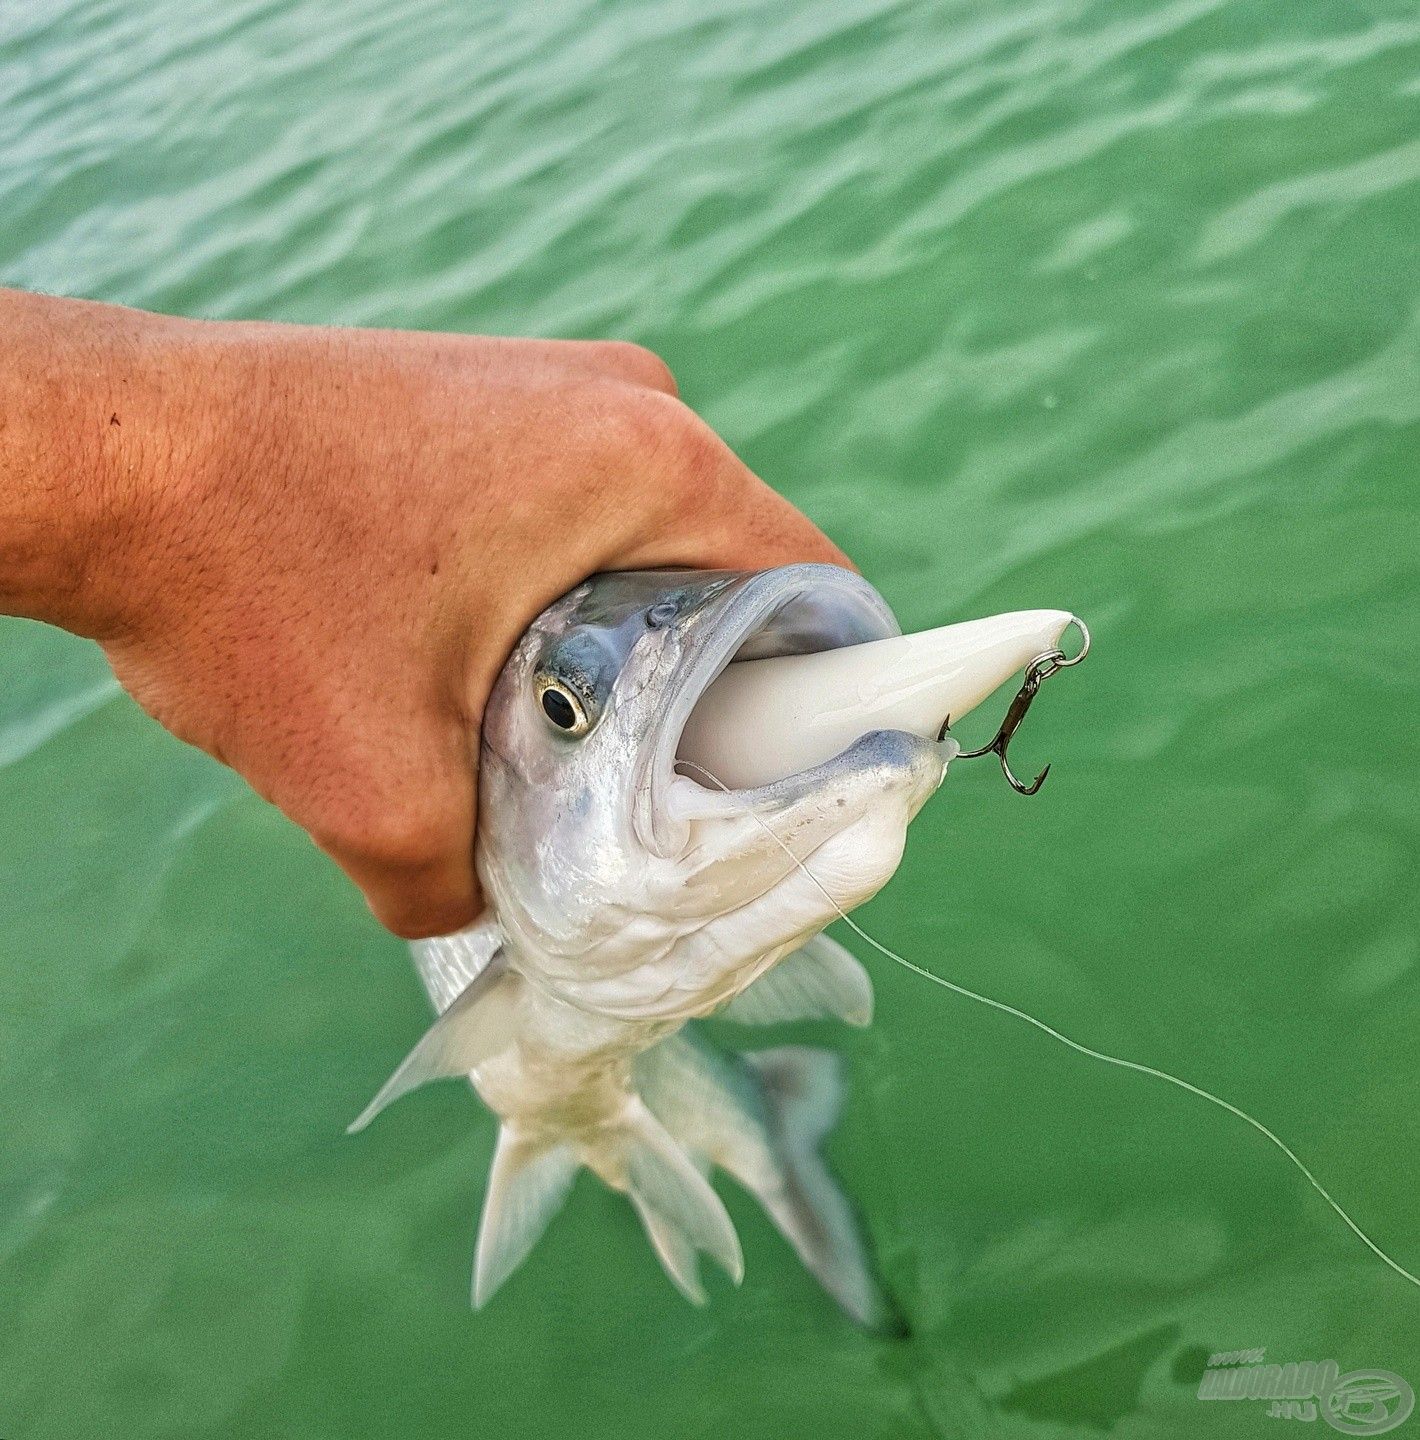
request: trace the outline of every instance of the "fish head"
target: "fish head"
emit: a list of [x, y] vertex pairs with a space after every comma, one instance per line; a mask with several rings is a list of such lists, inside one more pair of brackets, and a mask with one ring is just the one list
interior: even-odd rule
[[[729, 790], [677, 763], [677, 746], [696, 701], [730, 661], [838, 648], [899, 634], [888, 604], [860, 576], [836, 566], [804, 564], [755, 573], [676, 571], [610, 573], [596, 576], [548, 608], [526, 632], [495, 683], [483, 720], [478, 865], [485, 892], [522, 965], [581, 1003], [617, 1013], [701, 1014], [749, 983], [765, 966], [881, 886], [899, 863], [907, 823], [939, 784], [955, 746], [896, 731], [872, 731], [826, 763], [751, 790]], [[813, 856], [812, 878], [795, 857]]]

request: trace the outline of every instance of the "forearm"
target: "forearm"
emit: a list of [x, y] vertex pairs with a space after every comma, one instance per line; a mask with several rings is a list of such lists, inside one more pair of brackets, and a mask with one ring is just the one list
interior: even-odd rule
[[163, 491], [209, 440], [193, 395], [199, 379], [183, 361], [186, 323], [113, 306], [0, 290], [0, 612], [52, 622], [103, 639], [125, 628], [139, 599], [132, 561]]

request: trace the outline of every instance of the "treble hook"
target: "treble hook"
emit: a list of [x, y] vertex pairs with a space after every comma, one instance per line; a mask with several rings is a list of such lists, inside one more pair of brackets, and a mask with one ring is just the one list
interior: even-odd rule
[[[1078, 627], [1082, 638], [1081, 650], [1072, 658], [1067, 658], [1064, 652], [1057, 648], [1038, 655], [1027, 665], [1022, 685], [1009, 706], [996, 735], [988, 744], [970, 752], [959, 752], [957, 759], [970, 759], [994, 753], [998, 757], [1003, 774], [1014, 790], [1023, 795], [1033, 795], [1039, 791], [1049, 773], [1050, 765], [1046, 765], [1032, 783], [1026, 785], [1013, 774], [1008, 761], [1008, 748], [1043, 682], [1059, 670], [1078, 664], [1089, 652], [1091, 640], [1088, 629], [1078, 617], [1072, 617], [1072, 623]], [[937, 737], [939, 742], [946, 737], [951, 723], [948, 715]]]

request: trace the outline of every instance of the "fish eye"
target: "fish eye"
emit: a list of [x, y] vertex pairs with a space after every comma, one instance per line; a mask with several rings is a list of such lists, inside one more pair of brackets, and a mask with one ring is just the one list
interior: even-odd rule
[[570, 735], [579, 736], [586, 733], [591, 727], [585, 707], [575, 693], [563, 684], [551, 679], [541, 679], [537, 686], [538, 702], [545, 716], [558, 729]]

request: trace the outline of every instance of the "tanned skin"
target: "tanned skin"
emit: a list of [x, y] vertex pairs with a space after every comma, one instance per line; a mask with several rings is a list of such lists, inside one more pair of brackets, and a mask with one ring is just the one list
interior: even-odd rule
[[93, 303], [0, 291], [0, 612], [46, 621], [99, 642], [123, 685], [168, 730], [226, 763], [297, 823], [352, 877], [384, 925], [408, 938], [451, 932], [473, 921], [481, 907], [473, 865], [479, 722], [490, 687], [520, 633], [547, 604], [595, 571], [669, 566], [752, 569], [803, 561], [849, 562], [802, 514], [771, 490], [682, 402], [665, 363], [636, 345], [186, 320]]

